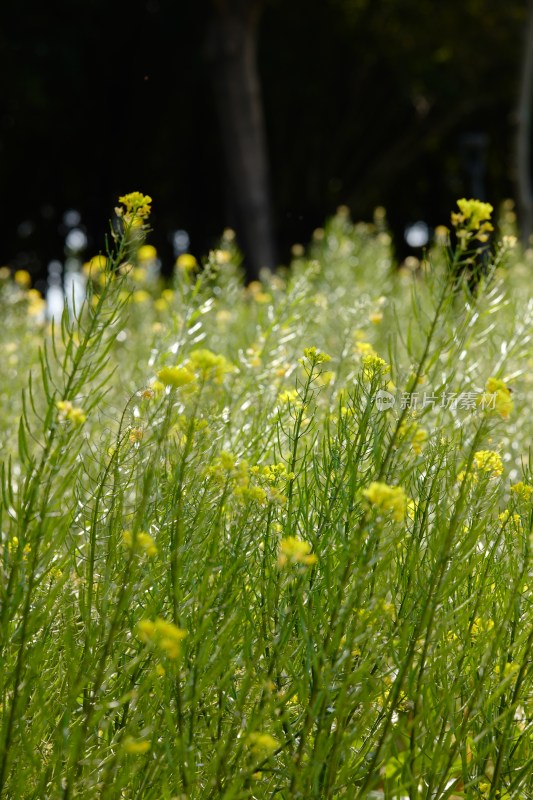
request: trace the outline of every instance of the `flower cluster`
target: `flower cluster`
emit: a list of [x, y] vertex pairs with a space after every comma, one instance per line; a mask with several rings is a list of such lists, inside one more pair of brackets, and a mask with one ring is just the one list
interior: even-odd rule
[[515, 528], [516, 532], [521, 532], [522, 528], [520, 515], [515, 513], [512, 515], [509, 509], [505, 509], [505, 510], [497, 516], [502, 526], [506, 526], [508, 524]]
[[127, 736], [123, 742], [123, 747], [125, 752], [129, 754], [137, 755], [141, 755], [147, 753], [151, 747], [150, 742], [144, 739], [136, 739], [131, 736]]
[[495, 478], [500, 477], [503, 472], [503, 463], [500, 455], [496, 451], [481, 450], [474, 453], [473, 466], [473, 470], [469, 473], [465, 470], [461, 470], [457, 476], [458, 483], [461, 483], [466, 480], [469, 486], [471, 486], [477, 483], [481, 473], [485, 473], [485, 475], [491, 478]]
[[493, 226], [490, 221], [493, 210], [493, 208], [489, 203], [485, 203], [475, 199], [468, 200], [463, 198], [457, 201], [459, 212], [452, 213], [451, 218], [452, 224], [456, 229], [457, 235], [463, 246], [466, 246], [466, 242], [470, 239], [475, 239], [483, 243], [488, 241], [489, 233], [494, 230]]
[[380, 357], [369, 342], [359, 341], [355, 343], [354, 352], [358, 355], [362, 356], [363, 374], [365, 379], [370, 380], [376, 376], [381, 376], [390, 371], [390, 367], [385, 360]]
[[390, 365], [387, 364], [384, 359], [376, 355], [367, 355], [363, 357], [363, 375], [366, 379], [370, 380], [375, 377], [380, 377], [390, 371]]
[[[278, 464], [266, 465], [261, 470], [263, 476], [271, 483], [275, 483], [281, 480], [293, 480], [296, 475], [292, 472], [288, 472], [285, 465], [282, 463], [276, 463]], [[252, 468], [253, 472], [256, 468]]]
[[308, 348], [304, 349], [304, 358], [299, 360], [302, 363], [308, 362], [312, 367], [320, 365], [327, 362], [331, 360], [330, 356], [322, 352], [318, 351], [315, 346]]
[[166, 386], [173, 388], [178, 388], [191, 383], [195, 380], [195, 375], [188, 368], [181, 366], [165, 366], [157, 372], [157, 377], [160, 382]]
[[124, 207], [124, 209], [120, 208], [116, 209], [118, 215], [123, 217], [127, 222], [131, 222], [135, 218], [142, 220], [148, 217], [151, 212], [151, 208], [152, 198], [139, 192], [132, 192], [119, 197], [119, 201]]
[[511, 488], [511, 492], [517, 496], [517, 498], [521, 499], [527, 502], [531, 500], [533, 493], [533, 487], [521, 481], [509, 487]]
[[204, 380], [208, 379], [217, 384], [222, 384], [225, 375], [234, 371], [235, 367], [221, 354], [216, 354], [210, 350], [205, 348], [193, 350], [190, 354], [190, 367]]
[[262, 756], [271, 754], [279, 747], [279, 743], [271, 734], [258, 732], [249, 734], [247, 741], [252, 752], [256, 755]]
[[280, 545], [278, 559], [278, 565], [281, 567], [292, 564], [297, 564], [305, 566], [311, 566], [318, 562], [317, 556], [311, 552], [311, 544], [294, 536], [289, 536], [281, 540]]
[[393, 520], [400, 521], [404, 520], [407, 512], [407, 504], [408, 498], [403, 488], [399, 486], [391, 486], [382, 482], [372, 482], [367, 489], [363, 491], [363, 495], [369, 502], [373, 506], [381, 511], [388, 512], [392, 512]]
[[261, 505], [274, 498], [261, 486], [251, 483], [249, 474], [256, 475], [259, 468], [250, 468], [247, 459], [238, 461], [234, 455], [223, 450], [210, 466], [206, 469], [205, 474], [213, 479], [218, 485], [229, 487], [239, 502], [255, 502]]
[[187, 253], [183, 253], [178, 256], [175, 263], [176, 269], [186, 274], [195, 272], [198, 268], [198, 264], [197, 260], [194, 255]]
[[157, 556], [158, 549], [152, 536], [145, 532], [138, 532], [134, 535], [130, 529], [123, 532], [123, 542], [129, 549], [142, 552], [149, 557]]
[[186, 637], [187, 632], [174, 624], [166, 621], [158, 617], [155, 621], [147, 620], [140, 621], [137, 625], [137, 633], [140, 640], [145, 643], [153, 645], [171, 660], [177, 659], [181, 653], [181, 641]]
[[494, 451], [484, 450], [475, 452], [474, 457], [474, 464], [478, 471], [489, 473], [493, 477], [499, 477], [503, 472], [503, 463], [500, 455]]
[[82, 425], [86, 420], [86, 415], [82, 408], [73, 406], [73, 404], [69, 401], [59, 401], [55, 404], [58, 409], [60, 417], [63, 421], [69, 421], [76, 425]]
[[492, 377], [487, 380], [486, 387], [487, 394], [482, 395], [478, 402], [483, 407], [491, 407], [504, 419], [508, 419], [513, 409], [513, 402], [510, 389], [502, 380]]

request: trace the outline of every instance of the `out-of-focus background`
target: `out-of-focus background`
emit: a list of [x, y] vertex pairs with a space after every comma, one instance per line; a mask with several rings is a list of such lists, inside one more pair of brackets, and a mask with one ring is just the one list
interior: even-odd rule
[[371, 219], [375, 206], [385, 206], [398, 260], [420, 251], [435, 225], [447, 223], [456, 198], [474, 196], [498, 206], [505, 198], [515, 199], [522, 237], [530, 236], [532, 210], [529, 151], [533, 57], [533, 3], [528, 0], [229, 0], [51, 0], [47, 3], [21, 2], [4, 5], [0, 30], [0, 263], [29, 271], [34, 281], [44, 280], [49, 263], [65, 259], [66, 250], [88, 258], [102, 248], [108, 218], [118, 195], [137, 189], [154, 197], [151, 240], [167, 266], [183, 251], [204, 255], [227, 226], [234, 227], [250, 278], [262, 267], [287, 263], [293, 243], [307, 243], [313, 230], [342, 203], [348, 205], [354, 219]]

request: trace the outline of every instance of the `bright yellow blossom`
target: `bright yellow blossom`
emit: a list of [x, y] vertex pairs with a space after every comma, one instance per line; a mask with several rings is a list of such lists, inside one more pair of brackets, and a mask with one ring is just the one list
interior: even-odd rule
[[532, 499], [533, 491], [533, 487], [521, 481], [510, 487], [512, 492], [519, 498], [527, 502]]
[[146, 740], [142, 739], [136, 739], [128, 735], [124, 740], [123, 745], [125, 752], [132, 754], [143, 754], [149, 751], [151, 747], [151, 743]]
[[374, 506], [379, 510], [392, 512], [393, 519], [400, 521], [404, 520], [408, 509], [407, 502], [407, 496], [403, 488], [399, 486], [391, 486], [382, 482], [372, 482], [367, 489], [363, 491], [363, 496]]
[[64, 420], [72, 421], [75, 425], [82, 425], [86, 420], [86, 415], [80, 407], [76, 407], [69, 401], [57, 401], [56, 406], [60, 413], [60, 417]]
[[422, 450], [422, 446], [426, 441], [428, 437], [428, 433], [426, 429], [419, 427], [418, 426], [412, 438], [411, 445], [413, 450], [415, 454], [419, 455]]
[[475, 452], [474, 456], [474, 463], [476, 468], [480, 471], [490, 473], [492, 477], [499, 477], [503, 472], [503, 463], [500, 455], [494, 451], [483, 450]]
[[414, 499], [409, 498], [407, 502], [407, 515], [409, 519], [414, 520], [416, 513], [418, 509], [418, 505]]
[[421, 454], [423, 444], [427, 441], [428, 435], [427, 430], [419, 426], [414, 422], [402, 423], [398, 433], [398, 439], [404, 439], [410, 442], [413, 452], [417, 455]]
[[356, 353], [365, 356], [377, 356], [377, 354], [373, 347], [370, 343], [362, 341], [357, 341], [354, 349]]
[[363, 376], [370, 381], [373, 377], [386, 374], [390, 370], [390, 366], [380, 357], [376, 355], [370, 355], [370, 354], [363, 357]]
[[279, 403], [291, 403], [293, 404], [299, 401], [299, 395], [297, 389], [287, 389], [281, 392], [280, 392], [277, 399]]
[[480, 617], [476, 617], [473, 622], [470, 631], [472, 638], [483, 632], [488, 632], [494, 628], [494, 622], [492, 619], [484, 620]]
[[464, 198], [457, 201], [460, 211], [457, 213], [452, 213], [451, 218], [452, 223], [457, 230], [457, 234], [461, 240], [465, 241], [469, 238], [475, 238], [482, 242], [488, 241], [488, 233], [494, 230], [493, 226], [490, 221], [493, 210], [493, 208], [489, 203], [485, 203], [475, 199], [468, 200]]
[[14, 277], [14, 281], [22, 288], [28, 289], [31, 285], [31, 277], [28, 271], [23, 269], [15, 270]]
[[176, 268], [186, 273], [191, 272], [197, 269], [198, 263], [196, 259], [192, 254], [186, 253], [182, 253], [176, 260]]
[[190, 365], [193, 370], [201, 375], [203, 379], [211, 379], [216, 383], [222, 383], [225, 375], [235, 369], [231, 363], [221, 354], [216, 354], [210, 350], [205, 348], [200, 348], [192, 351], [190, 355]]
[[140, 289], [133, 292], [131, 298], [134, 303], [141, 304], [149, 302], [151, 299], [151, 295], [145, 289]]
[[511, 395], [511, 391], [503, 381], [491, 376], [487, 381], [486, 386], [486, 393], [483, 394], [478, 402], [484, 408], [490, 409], [492, 408], [504, 419], [508, 419], [513, 409], [513, 401]]
[[104, 271], [107, 265], [108, 261], [106, 257], [100, 254], [95, 256], [94, 256], [87, 262], [83, 264], [83, 272], [88, 278], [95, 279]]
[[140, 247], [137, 253], [137, 260], [141, 263], [153, 261], [157, 258], [157, 251], [154, 246], [149, 244], [145, 244]]
[[125, 215], [123, 210], [121, 210], [121, 216], [123, 213], [125, 217], [129, 218], [129, 221], [135, 217], [142, 219], [147, 217], [150, 215], [151, 209], [152, 198], [139, 192], [132, 192], [119, 197], [119, 203], [123, 204], [125, 208]]
[[153, 557], [157, 555], [158, 549], [152, 536], [145, 532], [138, 532], [135, 536], [130, 529], [123, 532], [123, 542], [128, 548], [142, 551], [149, 557]]
[[180, 366], [165, 366], [157, 373], [157, 377], [160, 382], [165, 385], [174, 388], [179, 388], [185, 385], [189, 384], [195, 380], [195, 376], [188, 368]]
[[187, 632], [174, 624], [166, 621], [158, 617], [155, 621], [147, 620], [140, 621], [137, 626], [137, 632], [140, 639], [145, 643], [152, 644], [162, 651], [170, 659], [175, 660], [181, 655], [181, 648], [180, 643], [186, 637]]
[[130, 443], [135, 444], [139, 442], [143, 439], [144, 433], [142, 428], [135, 427], [130, 429], [129, 438]]
[[[11, 540], [8, 543], [8, 549], [9, 553], [13, 553], [17, 551], [19, 547], [19, 540], [17, 536], [13, 536]], [[23, 560], [27, 560], [26, 558], [27, 554], [31, 552], [31, 544], [27, 543], [24, 547], [23, 552]]]
[[327, 362], [331, 360], [331, 358], [328, 354], [318, 351], [315, 346], [308, 348], [304, 349], [304, 359], [301, 358], [302, 364], [305, 358], [305, 360], [309, 361], [312, 366], [316, 366]]
[[522, 531], [521, 519], [519, 514], [511, 514], [509, 509], [505, 509], [498, 517], [503, 527], [509, 522], [518, 532]]
[[248, 735], [248, 744], [254, 754], [259, 755], [267, 755], [273, 753], [279, 746], [279, 742], [271, 735], [267, 733], [263, 733], [255, 732]]
[[318, 559], [316, 555], [311, 553], [311, 544], [294, 536], [289, 536], [281, 540], [280, 545], [280, 550], [278, 558], [278, 565], [282, 567], [288, 564], [301, 564], [305, 566], [310, 566], [316, 563]]

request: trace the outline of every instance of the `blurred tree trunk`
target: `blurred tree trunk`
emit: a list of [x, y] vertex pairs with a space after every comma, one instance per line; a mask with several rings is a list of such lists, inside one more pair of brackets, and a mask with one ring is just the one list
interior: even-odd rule
[[238, 240], [244, 252], [248, 278], [257, 278], [262, 268], [273, 269], [276, 265], [269, 180], [269, 170], [265, 127], [256, 53], [258, 20], [265, 0], [213, 0], [213, 8], [207, 35], [206, 50], [211, 69], [211, 77], [216, 103], [232, 208]]
[[518, 207], [518, 216], [522, 242], [524, 246], [528, 246], [530, 237], [533, 232], [533, 192], [531, 174], [531, 126], [533, 91], [533, 0], [527, 0], [527, 19], [522, 54], [518, 101], [516, 112], [516, 172]]

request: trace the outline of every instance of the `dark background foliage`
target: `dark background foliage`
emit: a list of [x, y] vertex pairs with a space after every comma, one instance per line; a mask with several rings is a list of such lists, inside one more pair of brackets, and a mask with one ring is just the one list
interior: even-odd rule
[[[385, 205], [400, 258], [408, 252], [402, 235], [405, 225], [422, 218], [431, 226], [447, 222], [456, 197], [474, 194], [495, 204], [515, 194], [515, 120], [526, 17], [526, 0], [454, 0], [444, 3], [427, 0], [254, 0], [261, 14], [257, 30], [257, 64], [261, 85], [270, 167], [274, 229], [279, 259], [286, 262], [291, 244], [303, 240], [342, 202], [349, 205], [355, 218], [370, 218], [375, 205]], [[88, 256], [100, 249], [107, 220], [119, 194], [137, 189], [154, 196], [153, 239], [167, 264], [172, 262], [171, 233], [180, 227], [190, 232], [192, 250], [200, 257], [213, 245], [225, 226], [235, 224], [220, 131], [224, 121], [219, 117], [206, 56], [206, 29], [216, 6], [232, 6], [232, 0], [131, 0], [127, 3], [98, 0], [52, 0], [45, 4], [26, 1], [4, 5], [0, 35], [0, 261], [42, 275], [50, 258], [63, 258], [64, 211], [78, 208], [89, 237]], [[238, 14], [248, 0], [233, 0]]]

